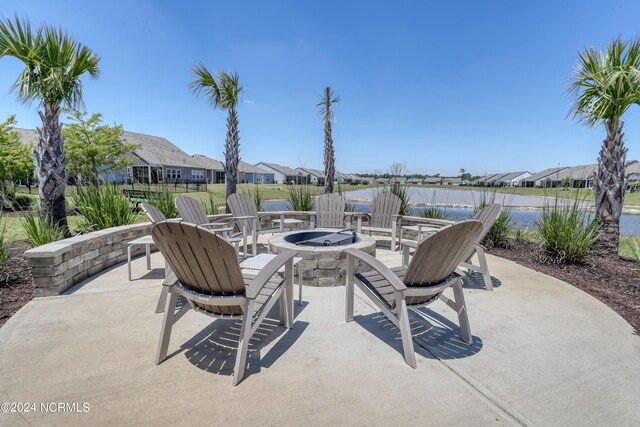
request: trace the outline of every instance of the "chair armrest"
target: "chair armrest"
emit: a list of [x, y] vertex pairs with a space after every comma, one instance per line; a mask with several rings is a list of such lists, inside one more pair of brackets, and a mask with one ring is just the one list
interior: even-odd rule
[[409, 247], [413, 249], [416, 249], [418, 245], [418, 242], [410, 240], [404, 240], [401, 242], [401, 246], [405, 246]]
[[395, 291], [403, 291], [407, 289], [406, 285], [384, 264], [379, 260], [372, 256], [360, 250], [353, 248], [343, 250], [349, 255], [359, 259], [370, 266], [379, 273], [391, 284]]
[[173, 271], [171, 271], [169, 275], [165, 278], [162, 284], [164, 286], [174, 286], [178, 281], [177, 277]]
[[255, 278], [254, 278], [246, 292], [246, 297], [249, 299], [254, 299], [257, 297], [264, 286], [274, 274], [276, 274], [279, 269], [288, 262], [293, 260], [297, 253], [294, 251], [284, 251], [266, 264], [264, 268], [263, 267]]

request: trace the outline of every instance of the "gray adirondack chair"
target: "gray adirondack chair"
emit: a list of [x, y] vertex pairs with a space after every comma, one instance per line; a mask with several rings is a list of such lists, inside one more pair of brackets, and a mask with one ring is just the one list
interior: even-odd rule
[[[487, 290], [493, 291], [493, 287], [491, 277], [486, 259], [485, 248], [480, 243], [484, 238], [499, 217], [502, 207], [500, 204], [491, 204], [478, 211], [474, 218], [482, 223], [483, 227], [482, 231], [475, 244], [468, 252], [459, 266], [471, 271], [479, 272], [482, 274], [484, 283]], [[472, 260], [474, 254], [477, 254], [479, 265], [473, 265]]]
[[[244, 231], [236, 231], [231, 222], [232, 218], [225, 218], [218, 222], [210, 222], [202, 205], [196, 200], [187, 196], [178, 196], [175, 200], [175, 205], [183, 220], [187, 222], [209, 228], [216, 234], [220, 234], [235, 245], [239, 244], [240, 240], [244, 242], [244, 254], [247, 255], [247, 240]], [[240, 250], [236, 245], [236, 253]]]
[[345, 212], [345, 200], [341, 195], [334, 193], [323, 194], [318, 197], [315, 203], [315, 211], [311, 213], [311, 228], [317, 227], [320, 228], [350, 228], [351, 222], [351, 213]]
[[[183, 222], [166, 221], [153, 226], [152, 237], [177, 277], [177, 282], [169, 287], [155, 364], [161, 363], [167, 356], [172, 327], [189, 309], [216, 318], [242, 319], [242, 323], [233, 375], [233, 385], [237, 385], [243, 378], [246, 366], [249, 341], [276, 302], [280, 302], [280, 320], [289, 330], [293, 324], [293, 259], [296, 252], [285, 252], [275, 257], [255, 276], [243, 276], [233, 246], [223, 238], [202, 227]], [[176, 302], [178, 293], [189, 301], [180, 310], [176, 312]], [[277, 272], [283, 265], [285, 269], [285, 278], [280, 278]]]
[[[165, 259], [165, 277], [159, 299], [155, 311], [157, 313], [163, 312], [166, 303], [168, 288], [169, 285], [174, 285], [177, 279]], [[143, 211], [154, 225], [167, 220], [164, 214], [159, 209], [148, 203], [144, 202], [140, 205]]]
[[[257, 239], [259, 234], [276, 233], [280, 232], [280, 227], [262, 228], [259, 221], [261, 214], [257, 212], [255, 203], [249, 195], [241, 193], [234, 193], [228, 197], [227, 204], [232, 214], [235, 221], [241, 224], [245, 237], [245, 246], [246, 244], [246, 239], [250, 234], [252, 238], [252, 256], [257, 256]], [[245, 252], [246, 254], [246, 245]]]
[[389, 193], [385, 193], [375, 196], [372, 202], [372, 210], [371, 214], [363, 214], [369, 217], [369, 223], [366, 227], [361, 225], [361, 216], [358, 216], [358, 220], [357, 229], [358, 233], [363, 232], [387, 233], [391, 235], [391, 250], [396, 251], [397, 230], [401, 218], [399, 214], [401, 206], [401, 202], [400, 198], [393, 194]]
[[[482, 274], [484, 283], [487, 290], [493, 291], [493, 287], [487, 261], [486, 262], [485, 248], [480, 243], [496, 221], [500, 214], [502, 208], [500, 204], [492, 204], [486, 206], [475, 214], [473, 219], [480, 221], [484, 227], [476, 243], [468, 252], [464, 257], [459, 267], [465, 268], [469, 271], [476, 271]], [[415, 248], [419, 243], [401, 239], [401, 246], [403, 249], [403, 265], [408, 265], [410, 257], [410, 248]], [[477, 254], [479, 266], [472, 263], [472, 257]]]
[[[420, 242], [410, 265], [391, 269], [375, 258], [361, 251], [354, 249], [346, 249], [347, 257], [346, 322], [353, 321], [354, 301], [354, 283], [377, 306], [392, 323], [400, 329], [405, 362], [416, 369], [416, 362], [408, 314], [408, 310], [425, 306], [439, 298], [457, 313], [462, 339], [471, 345], [472, 338], [460, 276], [455, 271], [469, 249], [473, 247], [482, 230], [482, 224], [474, 219], [448, 226]], [[357, 258], [372, 267], [373, 271], [362, 273], [355, 273], [355, 262]], [[455, 299], [451, 300], [443, 295], [443, 291], [450, 287], [453, 289]]]

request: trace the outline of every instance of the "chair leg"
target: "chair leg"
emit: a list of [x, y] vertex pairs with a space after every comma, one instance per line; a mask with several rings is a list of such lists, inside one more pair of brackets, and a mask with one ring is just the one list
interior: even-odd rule
[[287, 329], [291, 329], [293, 325], [293, 296], [294, 292], [293, 287], [293, 260], [289, 260], [285, 265], [285, 286], [283, 294], [281, 298], [283, 298], [285, 302], [285, 326]]
[[396, 251], [396, 236], [397, 232], [396, 230], [396, 226], [395, 221], [392, 225], [391, 249], [392, 251]]
[[354, 303], [354, 278], [353, 278], [355, 267], [355, 258], [351, 255], [347, 254], [346, 287], [345, 319], [345, 321], [350, 323], [353, 319]]
[[467, 311], [463, 293], [462, 285], [462, 281], [459, 277], [452, 286], [455, 302], [456, 311], [458, 316], [462, 339], [468, 344], [472, 344], [473, 340], [470, 328], [470, 324]]
[[156, 364], [160, 364], [167, 356], [168, 347], [173, 324], [174, 324], [175, 312], [177, 297], [176, 291], [171, 287], [166, 287], [169, 288], [167, 292], [168, 293], [165, 306], [163, 320], [161, 328], [159, 345], [158, 346], [156, 357]]
[[484, 250], [481, 246], [476, 246], [476, 251], [478, 259], [486, 289], [493, 292], [493, 287], [491, 277], [489, 273], [488, 266]]
[[237, 353], [233, 377], [233, 385], [235, 386], [243, 379], [246, 366], [247, 354], [249, 341], [250, 341], [253, 312], [253, 301], [248, 301], [245, 305], [244, 313]]
[[163, 284], [161, 292], [155, 311], [155, 313], [162, 313], [165, 307], [168, 295], [169, 287], [170, 286], [164, 286]]
[[417, 368], [417, 364], [413, 344], [406, 302], [403, 292], [396, 292], [396, 307], [401, 335], [405, 362], [413, 368]]

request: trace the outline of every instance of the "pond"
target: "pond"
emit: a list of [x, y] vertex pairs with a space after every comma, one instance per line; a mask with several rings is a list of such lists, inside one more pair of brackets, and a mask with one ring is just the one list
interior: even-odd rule
[[[511, 211], [512, 215], [512, 227], [522, 229], [533, 229], [535, 226], [535, 222], [541, 215], [541, 210], [537, 209], [521, 210], [516, 209]], [[623, 215], [621, 218], [620, 230], [622, 235], [640, 236], [640, 215]], [[473, 208], [440, 208], [445, 212], [450, 220], [457, 221], [467, 219], [471, 217], [473, 213]], [[289, 210], [290, 206], [287, 201], [268, 201], [263, 203], [263, 211], [284, 211]], [[349, 202], [354, 206], [354, 210], [358, 212], [371, 212], [371, 203], [363, 203]], [[424, 208], [420, 207], [412, 207], [412, 215], [419, 216]]]

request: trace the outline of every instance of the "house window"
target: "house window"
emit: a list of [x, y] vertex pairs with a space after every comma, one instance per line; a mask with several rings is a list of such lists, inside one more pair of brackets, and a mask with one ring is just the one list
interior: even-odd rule
[[167, 179], [181, 179], [181, 169], [172, 169], [168, 168], [167, 170], [166, 168], [166, 175], [165, 175]]
[[263, 181], [263, 177], [260, 175], [255, 175], [255, 184], [261, 184]]
[[191, 172], [191, 176], [192, 180], [197, 181], [204, 181], [204, 170], [192, 170]]

